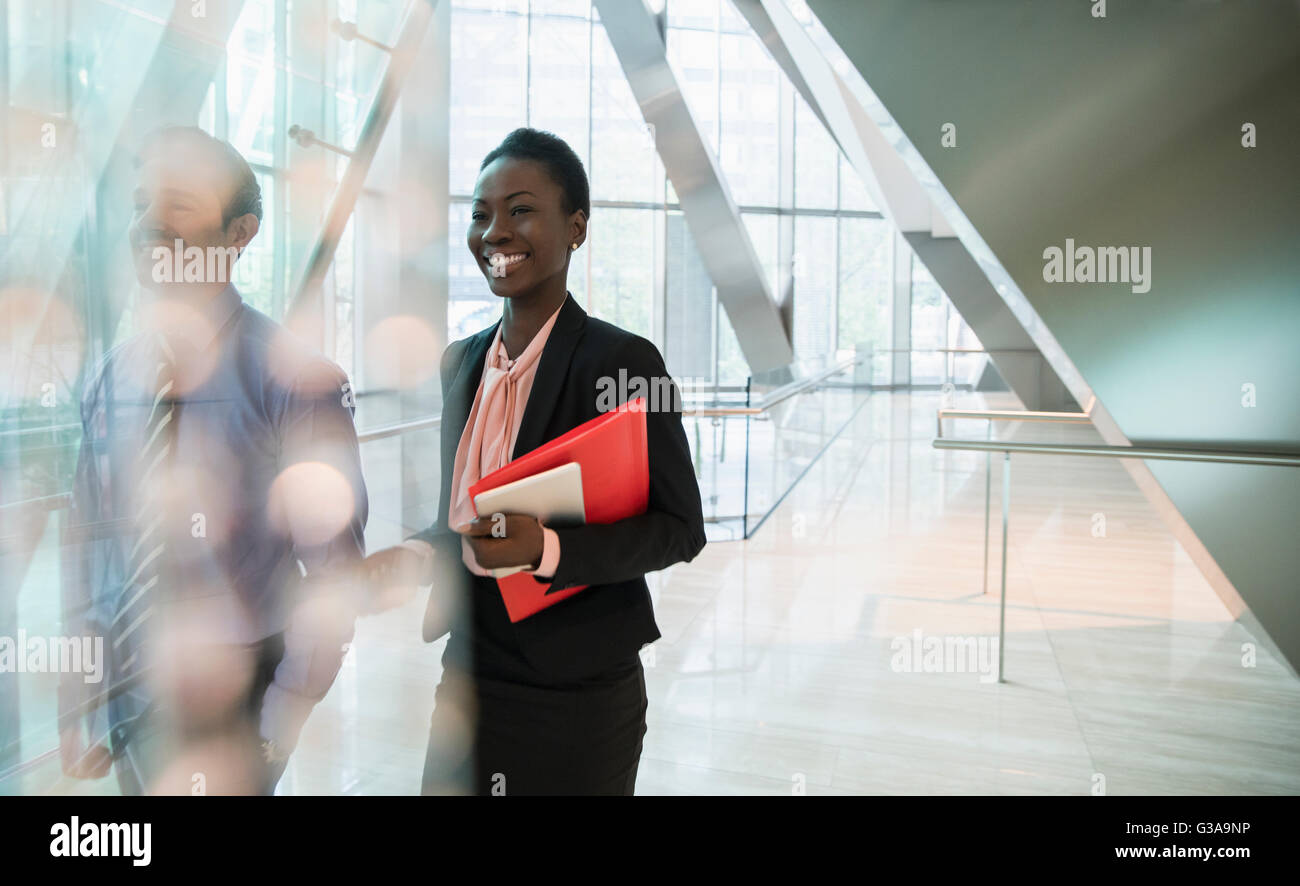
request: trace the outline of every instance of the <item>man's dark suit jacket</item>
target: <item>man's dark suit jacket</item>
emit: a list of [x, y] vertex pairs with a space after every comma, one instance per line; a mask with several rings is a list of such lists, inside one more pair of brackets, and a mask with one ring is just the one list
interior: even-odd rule
[[[674, 395], [673, 402], [647, 413], [649, 468], [649, 501], [647, 513], [610, 524], [555, 529], [560, 542], [560, 560], [551, 584], [554, 590], [585, 584], [589, 588], [511, 626], [520, 649], [534, 669], [559, 681], [580, 680], [629, 661], [643, 645], [660, 638], [644, 574], [693, 559], [706, 543], [699, 490], [680, 412], [680, 398]], [[660, 353], [650, 341], [586, 314], [570, 294], [561, 308], [541, 356], [512, 455], [514, 459], [597, 416], [601, 379], [644, 378], [647, 385], [669, 377]], [[436, 524], [412, 537], [432, 543], [438, 554], [433, 594], [461, 594], [461, 613], [470, 612], [468, 593], [496, 593], [494, 580], [476, 577], [462, 565], [460, 536], [446, 529], [454, 456], [481, 379], [487, 349], [495, 336], [496, 324], [449, 346], [442, 357], [441, 488]], [[426, 617], [424, 639], [432, 641], [438, 632]], [[462, 621], [451, 630], [466, 629]]]

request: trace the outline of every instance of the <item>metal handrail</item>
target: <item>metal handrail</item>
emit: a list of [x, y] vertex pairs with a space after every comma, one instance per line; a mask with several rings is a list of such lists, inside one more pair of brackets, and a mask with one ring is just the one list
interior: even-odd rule
[[939, 419], [980, 419], [1014, 421], [1056, 421], [1088, 423], [1092, 420], [1089, 413], [1032, 411], [1026, 410], [964, 410], [941, 408], [937, 411]]
[[933, 440], [933, 448], [951, 450], [1014, 452], [1065, 455], [1110, 457], [1176, 461], [1295, 467], [1300, 467], [1300, 456], [1285, 453], [1239, 450], [1183, 449], [1167, 447], [1039, 443], [1017, 443], [998, 441], [948, 438]]
[[[1006, 579], [1010, 484], [1010, 458], [1012, 452], [1040, 454], [1086, 456], [1266, 466], [1300, 467], [1300, 454], [1245, 450], [1220, 450], [1147, 446], [1116, 446], [1079, 444], [1021, 443], [1006, 441], [959, 439], [944, 439], [938, 436], [931, 444], [936, 449], [992, 452], [999, 451], [1004, 453], [1002, 504], [1002, 523], [999, 619], [999, 651], [998, 682], [1004, 682]], [[992, 464], [986, 460], [985, 594], [987, 591], [988, 503], [988, 487]]]
[[744, 393], [748, 391], [747, 387], [743, 385], [722, 385], [705, 382], [695, 383], [688, 383], [678, 382], [679, 389], [684, 393], [689, 392], [693, 393], [703, 391], [723, 393]]
[[948, 419], [966, 419], [996, 421], [1017, 421], [1091, 424], [1091, 418], [1089, 413], [1033, 411], [1021, 410], [965, 410], [942, 408], [936, 412], [938, 437], [943, 438], [943, 420]]
[[1032, 353], [1037, 352], [1037, 348], [996, 348], [990, 349], [981, 347], [977, 348], [874, 348], [875, 353], [948, 353], [971, 354], [1014, 353]]
[[59, 510], [70, 505], [72, 492], [61, 492], [48, 495], [31, 498], [15, 502], [0, 504], [0, 510], [4, 510], [46, 504], [49, 511]]
[[863, 361], [862, 356], [847, 359], [805, 379], [785, 385], [772, 391], [758, 406], [740, 407], [714, 407], [686, 408], [682, 410], [683, 416], [706, 417], [721, 417], [737, 415], [756, 415], [764, 413], [776, 405], [798, 394], [815, 387], [828, 378], [842, 373]]
[[761, 409], [766, 410], [810, 388], [814, 387], [831, 376], [840, 374], [866, 359], [866, 356], [856, 356], [844, 360], [808, 378], [779, 387], [770, 392], [759, 404]]
[[414, 431], [429, 429], [439, 427], [441, 423], [441, 414], [408, 421], [382, 426], [358, 433], [358, 443], [365, 443]]
[[25, 436], [43, 433], [56, 433], [76, 429], [81, 429], [82, 425], [78, 422], [73, 422], [56, 425], [52, 425], [36, 426], [0, 431], [0, 437]]
[[[943, 419], [969, 419], [995, 421], [1017, 421], [1079, 423], [1091, 423], [1091, 410], [1097, 399], [1093, 395], [1083, 412], [1065, 412], [1018, 410], [962, 410], [951, 408], [941, 408], [936, 412], [937, 434], [939, 438], [943, 437]], [[991, 423], [988, 430], [991, 438]]]
[[[439, 427], [441, 422], [441, 414], [404, 422], [381, 426], [358, 433], [357, 437], [360, 444], [415, 431]], [[66, 491], [10, 503], [0, 504], [0, 510], [32, 506], [44, 503], [49, 510], [59, 510], [71, 505], [71, 492]]]
[[[1082, 413], [1021, 410], [960, 410], [952, 408], [940, 408], [936, 414], [936, 439], [943, 439], [943, 422], [945, 418], [987, 420], [986, 439], [991, 441], [993, 421], [1015, 421], [1077, 423], [1091, 423], [1091, 409], [1097, 401], [1094, 395]], [[984, 520], [984, 557], [982, 594], [987, 594], [989, 535], [990, 529], [991, 471], [991, 450], [986, 455], [985, 511]]]
[[735, 415], [755, 415], [763, 413], [764, 409], [760, 407], [708, 407], [706, 408], [684, 408], [682, 412], [683, 416], [706, 417], [721, 417]]

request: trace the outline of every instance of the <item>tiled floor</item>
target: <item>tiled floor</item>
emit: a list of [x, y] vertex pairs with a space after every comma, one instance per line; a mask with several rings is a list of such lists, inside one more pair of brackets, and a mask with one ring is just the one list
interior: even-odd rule
[[[1241, 644], [1250, 642], [1115, 460], [1013, 456], [1008, 575], [1006, 684], [972, 672], [905, 672], [896, 668], [899, 642], [918, 638], [995, 638], [997, 634], [1001, 466], [994, 458], [990, 594], [981, 596], [985, 457], [978, 453], [941, 453], [930, 448], [939, 394], [877, 394], [750, 542], [711, 544], [696, 560], [651, 577], [663, 639], [644, 652], [651, 712], [637, 790], [640, 794], [837, 793], [1087, 794], [1101, 787], [1109, 794], [1300, 793], [1300, 682], [1261, 649], [1257, 668], [1241, 667]], [[281, 790], [287, 793], [416, 793], [442, 645], [422, 645], [417, 634], [422, 598], [362, 622], [341, 678], [312, 718]], [[997, 431], [1023, 440], [1096, 439], [1088, 429], [1012, 424]], [[400, 531], [377, 515], [371, 544], [389, 543]], [[971, 421], [948, 433], [983, 437], [984, 425]]]

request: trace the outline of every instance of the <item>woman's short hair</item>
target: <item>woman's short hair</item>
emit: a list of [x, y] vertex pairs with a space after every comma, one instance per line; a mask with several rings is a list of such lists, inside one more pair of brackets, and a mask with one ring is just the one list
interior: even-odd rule
[[581, 160], [565, 141], [552, 133], [530, 128], [518, 128], [508, 134], [500, 144], [486, 155], [480, 166], [480, 172], [499, 157], [528, 160], [540, 163], [560, 187], [564, 195], [566, 213], [580, 209], [590, 218], [589, 183]]
[[243, 156], [231, 145], [194, 126], [171, 126], [152, 131], [145, 136], [134, 160], [137, 168], [154, 153], [181, 147], [196, 149], [225, 177], [231, 196], [223, 209], [223, 225], [228, 225], [230, 221], [246, 214], [252, 214], [261, 222], [263, 212], [260, 186], [252, 169]]

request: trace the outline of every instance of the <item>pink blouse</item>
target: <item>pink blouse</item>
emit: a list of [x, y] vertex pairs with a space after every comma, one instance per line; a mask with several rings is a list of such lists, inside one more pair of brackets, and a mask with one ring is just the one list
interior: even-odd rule
[[[448, 526], [454, 529], [472, 521], [476, 514], [468, 490], [478, 479], [509, 464], [541, 355], [561, 309], [557, 309], [514, 361], [509, 358], [502, 337], [503, 321], [499, 326], [487, 351], [481, 380], [456, 452], [451, 479]], [[560, 555], [558, 535], [551, 529], [543, 526], [544, 552], [538, 568], [523, 570], [543, 577], [554, 575]], [[489, 571], [480, 567], [467, 540], [462, 537], [462, 561], [470, 571], [481, 576], [491, 575]]]

